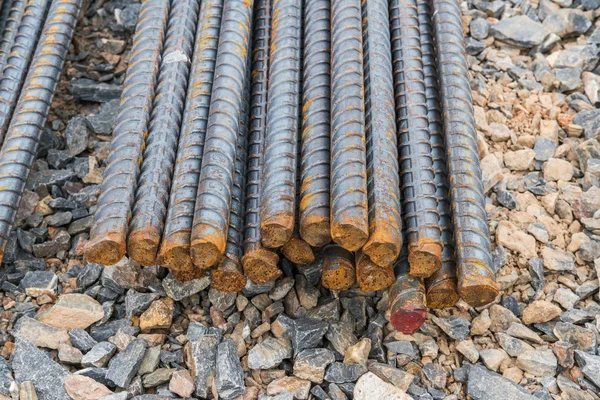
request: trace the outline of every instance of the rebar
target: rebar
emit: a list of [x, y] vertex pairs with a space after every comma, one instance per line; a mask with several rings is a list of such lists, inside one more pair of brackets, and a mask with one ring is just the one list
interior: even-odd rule
[[453, 306], [458, 300], [456, 269], [454, 261], [454, 252], [452, 232], [452, 222], [448, 197], [448, 189], [445, 147], [437, 81], [437, 71], [435, 63], [435, 51], [432, 31], [431, 12], [428, 0], [417, 0], [418, 14], [425, 81], [428, 112], [429, 128], [431, 137], [433, 164], [435, 172], [435, 182], [437, 190], [437, 208], [440, 215], [441, 237], [443, 245], [441, 268], [430, 277], [426, 279], [427, 304], [429, 308], [443, 308]]
[[158, 263], [171, 269], [175, 275], [175, 270], [183, 271], [176, 276], [194, 276], [198, 274], [182, 272], [195, 270], [190, 257], [190, 240], [199, 178], [202, 160], [213, 82], [223, 7], [223, 0], [202, 0], [201, 5], [186, 101], [179, 141], [176, 164], [172, 182], [168, 209], [161, 247], [158, 258]]
[[408, 249], [406, 243], [402, 249], [399, 257], [394, 266], [394, 271], [396, 275], [396, 280], [389, 291], [389, 301], [390, 321], [395, 329], [405, 334], [412, 334], [422, 325], [425, 320], [427, 308], [426, 303], [426, 295], [423, 280], [410, 274], [410, 267], [407, 258]]
[[479, 159], [469, 77], [469, 72], [465, 51], [460, 8], [455, 0], [433, 0], [433, 22], [438, 62], [438, 71], [445, 137], [452, 214], [459, 295], [464, 301], [473, 306], [482, 306], [494, 300], [498, 293], [492, 269], [491, 248]]
[[247, 78], [253, 0], [226, 0], [224, 4], [221, 28], [205, 142], [192, 227], [190, 255], [195, 266], [205, 269], [215, 265], [224, 253], [227, 240], [235, 167], [237, 136], [239, 130], [242, 100], [244, 93], [244, 82]]
[[181, 125], [191, 60], [193, 51], [193, 42], [197, 25], [198, 13], [200, 0], [181, 0], [173, 3], [170, 13], [158, 80], [143, 158], [131, 223], [129, 228], [128, 247], [129, 256], [135, 261], [144, 266], [154, 265], [164, 226], [174, 165], [177, 154], [178, 139]]
[[262, 245], [268, 248], [280, 247], [289, 241], [293, 233], [295, 224], [297, 157], [297, 138], [299, 122], [300, 92], [300, 69], [302, 10], [301, 0], [273, 0], [273, 16], [271, 24], [271, 36], [267, 116], [265, 138], [263, 172], [261, 188], [261, 209], [260, 226]]
[[32, 0], [28, 3], [14, 39], [13, 44], [0, 78], [0, 144], [3, 141], [26, 76], [30, 63], [38, 42], [44, 23], [43, 23], [50, 0]]
[[365, 253], [361, 251], [356, 253], [356, 279], [362, 291], [367, 292], [377, 291], [388, 287], [393, 284], [395, 279], [394, 274], [393, 265], [382, 266], [372, 261], [372, 259]]
[[12, 5], [13, 0], [5, 0], [1, 2], [0, 7], [0, 31], [1, 33], [4, 29], [6, 25], [10, 12]]
[[3, 70], [13, 44], [19, 26], [27, 4], [27, 1], [21, 0], [13, 0], [11, 8], [3, 30], [0, 31], [2, 36], [0, 39], [0, 71]]
[[323, 247], [323, 266], [321, 279], [321, 283], [323, 287], [333, 290], [343, 290], [348, 289], [354, 285], [356, 281], [356, 271], [354, 263], [354, 257], [351, 252], [336, 244], [331, 244]]
[[387, 0], [362, 0], [364, 70], [365, 82], [365, 105], [367, 178], [369, 226], [369, 238], [362, 250], [376, 264], [390, 268], [397, 258], [402, 245], [398, 153], [395, 119], [394, 94], [389, 23], [389, 12]]
[[0, 263], [3, 257], [5, 247], [28, 176], [35, 159], [38, 145], [70, 44], [82, 0], [54, 0], [40, 39], [17, 106], [0, 153]]
[[415, 0], [392, 0], [390, 9], [391, 15], [392, 42], [397, 116], [399, 140], [399, 163], [401, 174], [401, 193], [408, 251], [408, 259], [411, 274], [420, 277], [428, 277], [441, 267], [442, 244], [440, 239], [441, 233], [437, 208], [436, 189], [428, 123], [423, 66], [421, 58], [419, 25]]
[[279, 260], [277, 254], [262, 247], [260, 232], [260, 191], [262, 176], [263, 157], [268, 87], [268, 72], [270, 37], [271, 0], [256, 0], [255, 11], [251, 73], [252, 79], [249, 130], [245, 214], [244, 239], [244, 254], [242, 261], [245, 274], [255, 283], [264, 283], [277, 279], [282, 273], [277, 265]]
[[139, 175], [143, 148], [152, 109], [153, 100], [169, 10], [169, 0], [146, 0], [142, 2], [134, 37], [130, 60], [125, 79], [108, 158], [92, 227], [90, 233], [90, 241], [86, 248], [86, 257], [88, 261], [109, 265], [115, 264], [125, 255], [127, 231]]
[[349, 251], [356, 251], [364, 245], [368, 238], [368, 205], [366, 175], [366, 164], [364, 98], [363, 60], [360, 0], [332, 0], [331, 95], [331, 236], [334, 241]]
[[330, 223], [330, 163], [331, 75], [331, 0], [306, 0], [304, 22], [303, 87], [302, 128], [300, 189], [299, 198], [299, 231], [302, 238], [311, 246], [320, 247], [331, 242]]

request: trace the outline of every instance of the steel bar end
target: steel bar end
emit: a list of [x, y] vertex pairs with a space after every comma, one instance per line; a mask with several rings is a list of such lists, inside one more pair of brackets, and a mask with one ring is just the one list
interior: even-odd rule
[[381, 266], [372, 261], [372, 260], [365, 252], [360, 252], [356, 254], [356, 273], [357, 281], [362, 291], [367, 292], [377, 291], [391, 286], [394, 282], [394, 276], [393, 265]]
[[413, 245], [409, 244], [408, 260], [410, 267], [410, 274], [417, 277], [425, 278], [430, 276], [441, 268], [442, 264], [441, 257], [443, 248], [441, 242], [437, 241], [433, 242], [425, 242], [424, 240], [420, 240], [419, 242]]
[[293, 235], [294, 225], [294, 216], [276, 215], [270, 218], [262, 220], [260, 228], [261, 240], [264, 247], [271, 248], [277, 248], [282, 246], [288, 242]]
[[301, 237], [310, 245], [314, 247], [323, 247], [331, 242], [331, 230], [329, 220], [329, 218], [315, 215], [305, 218], [301, 218], [299, 229]]
[[292, 236], [286, 244], [282, 246], [281, 251], [285, 258], [292, 262], [296, 264], [310, 264], [314, 262], [315, 258], [314, 253], [310, 245], [306, 241], [301, 238], [296, 236]]
[[246, 285], [246, 277], [243, 272], [242, 268], [238, 261], [235, 261], [225, 257], [221, 262], [218, 268], [211, 273], [211, 285], [213, 288], [223, 292], [237, 292], [242, 290]]
[[356, 283], [356, 271], [352, 253], [337, 245], [329, 245], [323, 250], [324, 256], [321, 282], [323, 287], [333, 290], [343, 290], [348, 289]]
[[473, 264], [473, 263], [466, 262], [463, 264], [464, 268], [458, 270], [458, 292], [462, 300], [474, 307], [479, 307], [493, 302], [498, 295], [499, 291], [498, 287], [494, 279], [493, 274], [489, 273], [480, 273], [483, 268], [488, 271], [486, 267]]
[[429, 308], [436, 309], [441, 309], [454, 306], [459, 298], [456, 282], [452, 279], [447, 279], [437, 282], [431, 286], [427, 286], [427, 304]]
[[281, 276], [282, 272], [277, 266], [279, 258], [274, 252], [260, 248], [246, 253], [242, 258], [242, 264], [246, 276], [256, 283], [265, 283], [276, 280], [277, 278]]
[[120, 261], [125, 256], [126, 248], [124, 237], [116, 232], [111, 232], [99, 239], [90, 241], [87, 246], [85, 253], [87, 261], [89, 262], [107, 265], [113, 265]]
[[156, 260], [156, 256], [160, 242], [160, 238], [147, 231], [138, 230], [129, 234], [127, 246], [127, 251], [130, 257], [131, 258], [142, 266], [153, 266]]
[[356, 251], [362, 248], [368, 239], [368, 232], [367, 227], [356, 226], [353, 224], [344, 224], [334, 223], [331, 227], [331, 236], [334, 241], [348, 251]]

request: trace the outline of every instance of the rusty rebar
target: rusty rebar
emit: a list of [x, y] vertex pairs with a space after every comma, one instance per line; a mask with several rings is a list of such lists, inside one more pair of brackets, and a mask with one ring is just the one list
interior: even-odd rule
[[392, 0], [390, 4], [396, 104], [399, 140], [399, 163], [401, 174], [401, 193], [408, 251], [408, 259], [411, 275], [427, 278], [441, 267], [442, 244], [440, 239], [441, 231], [437, 206], [436, 190], [429, 132], [423, 66], [421, 58], [419, 25], [415, 0]]
[[[170, 194], [169, 204], [160, 251], [158, 257], [158, 263], [172, 270], [176, 277], [194, 276], [199, 275], [187, 271], [197, 270], [193, 267], [190, 255], [190, 239], [203, 152], [212, 89], [224, 0], [203, 0], [201, 4], [192, 63], [178, 148], [177, 157]], [[183, 271], [175, 275], [175, 270]]]
[[0, 78], [0, 144], [3, 141], [26, 76], [30, 63], [38, 42], [44, 23], [43, 23], [50, 0], [33, 0], [28, 3], [14, 39], [13, 44]]
[[252, 78], [248, 147], [246, 194], [244, 236], [244, 254], [242, 262], [246, 276], [256, 283], [263, 283], [275, 280], [283, 273], [277, 266], [279, 259], [276, 253], [262, 247], [260, 232], [260, 191], [262, 176], [263, 157], [268, 87], [268, 73], [270, 38], [271, 0], [256, 0], [255, 11], [251, 73]]
[[349, 251], [337, 244], [331, 244], [323, 247], [323, 266], [321, 278], [321, 283], [323, 287], [333, 290], [344, 290], [353, 286], [356, 281], [356, 271], [354, 263], [354, 255]]
[[146, 0], [142, 2], [134, 37], [130, 60], [125, 79], [108, 158], [92, 227], [90, 233], [90, 241], [86, 248], [87, 261], [110, 265], [117, 263], [125, 255], [128, 226], [139, 174], [143, 148], [151, 113], [153, 100], [169, 10], [169, 0]]
[[289, 241], [293, 233], [295, 224], [297, 159], [298, 114], [300, 101], [300, 65], [302, 14], [301, 0], [274, 0], [272, 5], [273, 15], [271, 26], [271, 36], [267, 114], [261, 194], [260, 226], [262, 245], [268, 248], [280, 247]]
[[365, 103], [367, 178], [369, 225], [369, 238], [362, 250], [376, 264], [390, 268], [399, 255], [402, 244], [400, 198], [397, 139], [395, 121], [394, 94], [389, 23], [389, 12], [387, 0], [362, 0], [363, 46], [365, 86]]
[[425, 81], [428, 112], [429, 128], [431, 136], [432, 153], [438, 204], [437, 208], [440, 214], [441, 238], [443, 245], [441, 268], [426, 280], [427, 305], [431, 308], [442, 308], [454, 306], [458, 299], [456, 269], [454, 261], [454, 252], [452, 232], [452, 222], [448, 197], [448, 186], [445, 147], [437, 81], [437, 71], [435, 63], [435, 52], [432, 29], [431, 12], [428, 0], [417, 0], [418, 14]]
[[70, 44], [80, 8], [83, 0], [54, 0], [47, 19], [20, 97], [0, 154], [0, 263], [4, 254], [4, 250], [27, 179], [35, 159], [38, 145]]
[[215, 265], [224, 253], [226, 247], [235, 170], [237, 139], [239, 129], [242, 101], [244, 93], [244, 83], [247, 79], [247, 72], [250, 47], [253, 0], [227, 0], [224, 4], [211, 101], [204, 146], [204, 151], [198, 186], [191, 237], [190, 255], [195, 266], [205, 269]]
[[27, 4], [27, 1], [21, 0], [13, 0], [11, 8], [3, 30], [1, 31], [0, 46], [0, 71], [3, 70], [10, 52]]
[[299, 197], [299, 231], [302, 238], [312, 246], [319, 247], [326, 245], [331, 241], [330, 222], [330, 163], [331, 75], [331, 0], [306, 0], [304, 20], [303, 71], [303, 94], [301, 145], [301, 183]]
[[352, 251], [360, 249], [368, 239], [368, 205], [366, 175], [366, 164], [363, 63], [361, 17], [361, 7], [360, 0], [333, 0], [331, 13], [332, 23], [331, 80], [331, 238], [346, 249]]
[[402, 249], [399, 257], [394, 266], [394, 271], [396, 275], [396, 280], [389, 291], [389, 301], [390, 321], [395, 329], [405, 334], [412, 334], [422, 325], [425, 320], [427, 308], [425, 287], [422, 279], [414, 276], [410, 274], [410, 268], [407, 257], [408, 253], [406, 242]]
[[372, 259], [365, 253], [361, 251], [356, 253], [356, 279], [361, 289], [365, 292], [371, 292], [380, 290], [389, 287], [394, 283], [395, 279], [393, 265], [382, 266], [372, 261]]
[[442, 106], [451, 200], [459, 296], [473, 307], [488, 304], [499, 294], [492, 269], [491, 248], [477, 144], [468, 66], [466, 59], [460, 9], [455, 0], [433, 0], [433, 22], [437, 56], [440, 97]]
[[170, 14], [151, 117], [143, 155], [143, 161], [137, 188], [132, 220], [129, 227], [128, 246], [128, 253], [131, 258], [143, 266], [154, 265], [164, 226], [174, 165], [177, 154], [178, 140], [183, 113], [198, 16], [200, 0], [180, 0], [173, 3]]

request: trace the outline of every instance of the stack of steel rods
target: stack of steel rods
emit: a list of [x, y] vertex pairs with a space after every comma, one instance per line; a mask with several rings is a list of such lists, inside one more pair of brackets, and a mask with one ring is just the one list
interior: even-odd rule
[[248, 278], [257, 283], [271, 282], [283, 274], [278, 262], [282, 256], [300, 267], [322, 257], [322, 286], [332, 290], [347, 290], [357, 284], [365, 292], [390, 288], [390, 320], [397, 329], [411, 333], [423, 323], [427, 307], [440, 308], [454, 305], [459, 298], [476, 307], [492, 302], [498, 293], [491, 267], [491, 248], [486, 218], [460, 12], [456, 0], [286, 0], [144, 0], [141, 7], [130, 62], [86, 256], [88, 261], [114, 265], [127, 255], [143, 266], [159, 265], [169, 268], [178, 281], [186, 281], [210, 274], [213, 288], [229, 292], [242, 290]]

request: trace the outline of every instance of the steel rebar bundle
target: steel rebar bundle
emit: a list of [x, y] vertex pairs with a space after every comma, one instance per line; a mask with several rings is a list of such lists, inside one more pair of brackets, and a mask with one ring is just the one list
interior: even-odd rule
[[193, 49], [193, 42], [197, 25], [200, 0], [181, 0], [174, 3], [170, 11], [168, 26], [153, 106], [138, 184], [132, 218], [129, 229], [128, 252], [133, 260], [144, 266], [154, 265], [162, 234], [167, 210], [172, 175], [177, 154], [178, 139], [180, 130]]
[[214, 75], [223, 6], [223, 0], [203, 0], [201, 5], [187, 95], [180, 134], [176, 163], [171, 189], [169, 204], [158, 262], [162, 265], [179, 272], [179, 276], [198, 276], [190, 272], [194, 270], [191, 260], [189, 246], [199, 178]]
[[260, 228], [262, 244], [268, 248], [280, 247], [289, 241], [293, 233], [295, 224], [297, 159], [297, 139], [299, 122], [300, 90], [300, 71], [302, 4], [299, 0], [273, 0], [273, 16], [271, 24], [271, 46], [269, 74], [267, 116], [265, 136], [264, 157], [268, 162], [263, 163], [263, 172], [261, 190]]
[[128, 226], [139, 174], [145, 137], [147, 133], [151, 112], [169, 10], [169, 0], [144, 0], [142, 4], [134, 37], [129, 64], [124, 83], [123, 91], [106, 167], [94, 217], [94, 224], [90, 233], [90, 241], [86, 249], [87, 261], [111, 265], [116, 263], [125, 255]]
[[212, 94], [196, 201], [192, 231], [190, 252], [194, 265], [199, 268], [206, 269], [216, 264], [225, 252], [229, 225], [229, 213], [231, 206], [238, 136], [244, 92], [244, 84], [248, 76], [247, 72], [250, 46], [253, 0], [226, 0], [224, 4], [218, 51], [217, 55]]
[[262, 175], [268, 87], [268, 67], [269, 61], [271, 0], [257, 0], [255, 8], [254, 31], [251, 70], [252, 81], [251, 86], [247, 170], [244, 239], [243, 245], [244, 251], [242, 262], [246, 276], [256, 283], [263, 283], [275, 280], [281, 275], [281, 271], [278, 267], [279, 258], [277, 254], [262, 247], [260, 232], [260, 196]]
[[326, 245], [331, 241], [330, 224], [330, 164], [331, 74], [331, 0], [306, 0], [304, 23], [303, 72], [303, 89], [301, 161], [299, 212], [299, 231], [302, 238], [312, 246], [319, 247]]
[[13, 0], [3, 0], [0, 6], [0, 32], [4, 31], [12, 6], [12, 4]]
[[399, 162], [401, 174], [401, 192], [408, 250], [408, 259], [411, 274], [420, 277], [428, 277], [441, 267], [442, 244], [440, 238], [439, 214], [437, 209], [436, 186], [434, 180], [435, 173], [432, 159], [423, 68], [421, 53], [419, 25], [415, 0], [391, 0], [392, 52], [394, 66], [399, 142]]
[[14, 39], [13, 44], [0, 78], [0, 143], [2, 143], [9, 125], [15, 107], [35, 50], [44, 24], [43, 23], [50, 0], [32, 0], [28, 3]]
[[366, 165], [363, 62], [361, 18], [361, 5], [359, 0], [332, 0], [332, 22], [331, 85], [331, 236], [334, 241], [349, 251], [356, 251], [364, 245], [368, 238], [368, 206], [366, 176]]
[[0, 71], [3, 70], [13, 44], [19, 26], [27, 4], [27, 1], [21, 0], [13, 0], [11, 9], [3, 29], [0, 41]]
[[17, 105], [0, 154], [0, 263], [3, 257], [5, 247], [24, 188], [26, 181], [35, 159], [38, 145], [68, 50], [81, 6], [82, 0], [54, 0], [47, 19]]
[[432, 0], [434, 35], [438, 60], [438, 71], [440, 94], [444, 120], [444, 127], [451, 200], [459, 294], [464, 301], [473, 306], [479, 306], [490, 303], [498, 295], [498, 290], [491, 267], [491, 246], [485, 208], [485, 201], [478, 156], [476, 135], [468, 68], [465, 51], [460, 9], [456, 0]]

